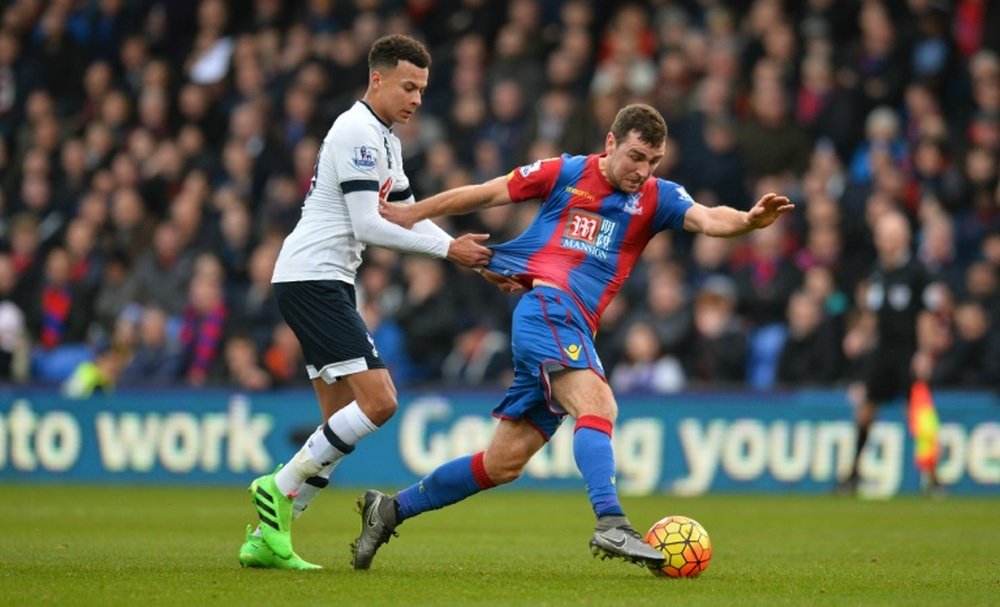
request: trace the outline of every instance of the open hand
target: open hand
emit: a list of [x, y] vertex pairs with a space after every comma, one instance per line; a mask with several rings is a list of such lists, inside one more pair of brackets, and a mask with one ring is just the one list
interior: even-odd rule
[[485, 266], [489, 261], [492, 255], [492, 251], [481, 244], [489, 238], [489, 234], [465, 234], [452, 240], [448, 252], [447, 258], [457, 264], [465, 267], [474, 268]]
[[383, 198], [379, 198], [379, 213], [384, 219], [407, 229], [411, 229], [416, 222], [416, 220], [411, 213], [412, 205], [401, 203], [391, 203]]
[[774, 193], [768, 193], [761, 197], [748, 213], [748, 219], [750, 226], [754, 229], [760, 229], [771, 225], [784, 213], [796, 208], [794, 206], [786, 196], [780, 196]]

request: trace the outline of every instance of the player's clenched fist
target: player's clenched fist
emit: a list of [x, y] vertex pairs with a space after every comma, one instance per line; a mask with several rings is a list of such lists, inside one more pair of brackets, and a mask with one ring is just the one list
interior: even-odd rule
[[485, 266], [489, 261], [492, 255], [492, 251], [481, 244], [489, 238], [489, 234], [465, 234], [454, 239], [450, 244], [447, 257], [451, 261], [462, 266], [473, 268]]

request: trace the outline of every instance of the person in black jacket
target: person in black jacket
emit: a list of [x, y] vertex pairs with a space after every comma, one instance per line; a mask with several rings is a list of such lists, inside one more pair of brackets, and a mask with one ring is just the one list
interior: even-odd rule
[[863, 389], [855, 410], [857, 433], [855, 457], [849, 476], [841, 482], [840, 489], [845, 492], [855, 492], [859, 481], [859, 461], [879, 406], [906, 394], [912, 382], [912, 363], [917, 347], [917, 319], [924, 307], [924, 291], [928, 281], [925, 269], [911, 252], [911, 230], [907, 219], [898, 211], [887, 211], [875, 224], [874, 239], [878, 257], [875, 267], [868, 277], [861, 303], [862, 312], [874, 316], [876, 336], [873, 347], [867, 355], [863, 373]]
[[778, 363], [777, 378], [782, 384], [793, 385], [806, 385], [829, 384], [838, 378], [842, 365], [837, 328], [833, 322], [824, 315], [823, 303], [812, 294], [804, 290], [799, 290], [792, 295], [789, 301], [787, 314], [788, 332]]

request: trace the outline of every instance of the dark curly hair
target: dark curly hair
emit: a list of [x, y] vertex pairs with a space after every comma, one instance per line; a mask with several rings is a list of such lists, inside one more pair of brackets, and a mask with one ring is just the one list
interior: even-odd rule
[[368, 57], [369, 69], [373, 70], [394, 68], [401, 61], [406, 61], [420, 68], [428, 68], [431, 63], [431, 57], [425, 46], [420, 42], [406, 35], [394, 34], [381, 37], [374, 42]]
[[631, 104], [621, 109], [617, 114], [610, 131], [614, 136], [616, 141], [620, 142], [627, 136], [630, 131], [636, 131], [640, 140], [649, 145], [654, 146], [660, 145], [666, 138], [667, 129], [664, 119], [656, 109], [646, 104]]

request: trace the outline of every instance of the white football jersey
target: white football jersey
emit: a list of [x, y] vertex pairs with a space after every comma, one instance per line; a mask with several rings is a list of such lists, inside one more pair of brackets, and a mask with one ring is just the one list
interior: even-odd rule
[[[292, 232], [286, 237], [276, 263], [272, 282], [285, 282], [315, 280], [340, 280], [353, 284], [365, 245], [356, 239], [344, 194], [359, 191], [371, 191], [391, 201], [411, 199], [409, 181], [403, 171], [401, 145], [389, 126], [382, 122], [365, 102], [359, 101], [336, 119], [323, 141], [318, 155], [310, 189], [305, 198], [300, 219]], [[378, 203], [374, 196], [372, 205]]]

